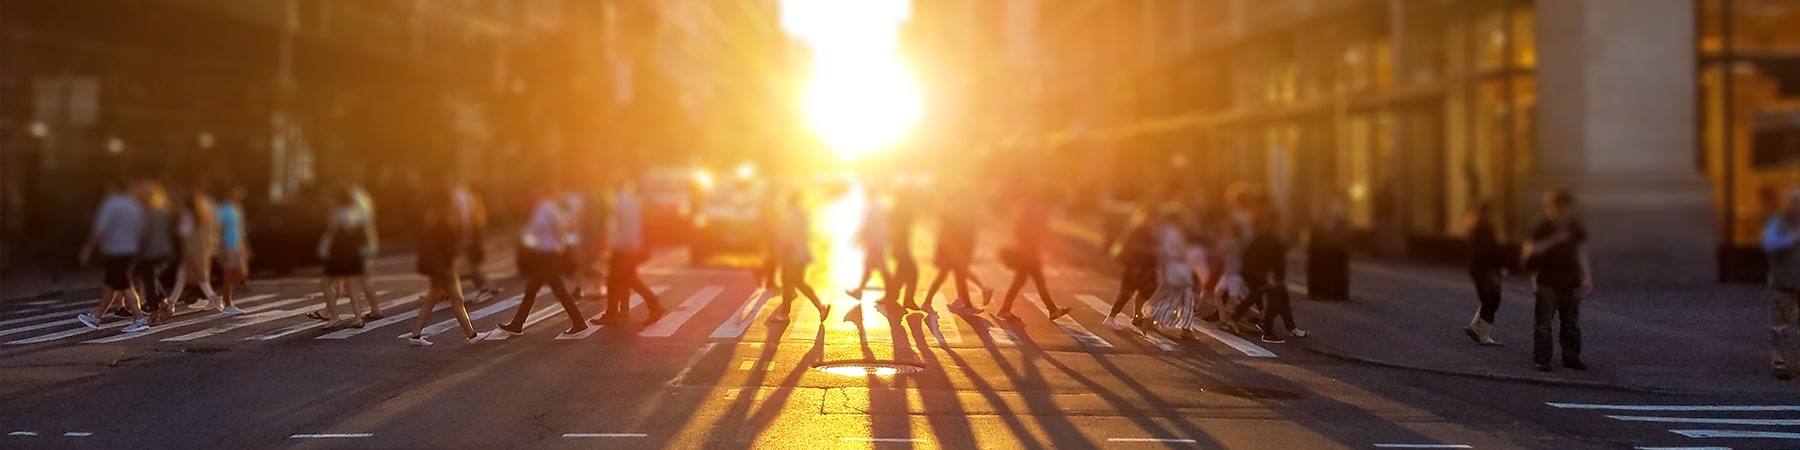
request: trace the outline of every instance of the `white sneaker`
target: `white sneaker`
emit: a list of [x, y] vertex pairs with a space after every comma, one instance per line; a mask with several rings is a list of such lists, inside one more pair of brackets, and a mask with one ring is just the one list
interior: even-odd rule
[[122, 330], [123, 333], [135, 333], [145, 331], [150, 329], [150, 327], [145, 319], [135, 319], [133, 322]]
[[211, 301], [203, 298], [190, 305], [190, 308], [195, 309], [207, 309], [211, 308]]
[[1289, 336], [1293, 338], [1307, 338], [1311, 334], [1302, 329], [1295, 328], [1288, 331]]
[[485, 332], [479, 332], [472, 336], [467, 338], [467, 342], [471, 344], [476, 343], [480, 341], [485, 340], [489, 337], [495, 335], [494, 331], [489, 331]]
[[1114, 317], [1110, 316], [1103, 320], [1103, 324], [1109, 328], [1115, 330], [1122, 330], [1122, 328], [1116, 321]]
[[79, 322], [91, 329], [99, 329], [102, 321], [90, 313], [83, 313], [78, 314], [77, 319]]
[[225, 316], [235, 316], [240, 315], [246, 312], [235, 306], [229, 306], [231, 307], [226, 307], [220, 310], [220, 315]]
[[408, 345], [416, 347], [425, 347], [434, 345], [433, 343], [422, 336], [415, 337], [407, 336]]

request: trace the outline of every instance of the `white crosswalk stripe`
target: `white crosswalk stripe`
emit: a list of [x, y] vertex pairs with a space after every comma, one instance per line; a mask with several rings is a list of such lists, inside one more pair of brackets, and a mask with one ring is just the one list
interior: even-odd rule
[[10, 325], [16, 323], [30, 322], [44, 319], [69, 315], [96, 308], [99, 299], [88, 300], [85, 304], [78, 304], [71, 307], [60, 308], [58, 310], [25, 317], [4, 320], [0, 322], [0, 326]]
[[932, 332], [934, 337], [939, 341], [940, 346], [962, 345], [963, 341], [957, 324], [955, 315], [934, 311], [926, 313], [924, 320], [927, 326]]
[[[523, 298], [520, 294], [476, 310], [468, 312], [468, 319], [472, 322], [504, 310], [509, 309], [519, 304]], [[432, 336], [461, 326], [457, 318], [450, 318], [427, 327], [420, 332], [420, 336]]]
[[684, 324], [708, 305], [723, 292], [723, 287], [710, 286], [701, 289], [682, 302], [678, 305], [668, 305], [671, 310], [667, 315], [656, 323], [639, 332], [639, 336], [646, 337], [666, 337], [671, 336]]
[[[1123, 330], [1149, 342], [1164, 351], [1180, 351], [1182, 348], [1180, 344], [1159, 334], [1145, 332], [1128, 323], [1119, 324]], [[1073, 296], [1095, 311], [1105, 316], [1111, 313], [1111, 305], [1096, 296], [1088, 294], [1078, 294]]]
[[[560, 340], [575, 340], [586, 339], [598, 331], [602, 327], [596, 326], [589, 326], [587, 329], [580, 333], [573, 335], [560, 335], [555, 339]], [[628, 307], [627, 312], [635, 309], [644, 304], [644, 300], [640, 295], [633, 294]], [[670, 286], [662, 285], [650, 286], [653, 293], [660, 295], [669, 290]], [[606, 313], [603, 311], [589, 318], [589, 320], [599, 319]]]
[[740, 338], [748, 328], [759, 320], [765, 305], [769, 304], [779, 294], [773, 290], [759, 289], [751, 294], [741, 306], [734, 311], [733, 315], [711, 333], [710, 337], [716, 339], [733, 339]]
[[[71, 319], [56, 320], [38, 324], [15, 328], [0, 330], [0, 336], [2, 336], [60, 326], [81, 326], [79, 320]], [[57, 316], [65, 316], [67, 313], [58, 313]]]
[[[377, 320], [365, 323], [364, 328], [351, 328], [334, 331], [315, 338], [328, 340], [345, 339], [393, 324], [406, 322], [420, 314], [417, 308], [410, 308], [406, 311], [387, 316]], [[403, 304], [423, 299], [424, 294], [412, 294], [400, 300]], [[439, 301], [432, 311], [440, 311], [449, 307], [449, 301]], [[322, 326], [324, 322], [314, 322], [313, 326]]]
[[[162, 339], [163, 342], [179, 342], [190, 341], [223, 334], [238, 329], [301, 315], [312, 310], [308, 308], [297, 308], [288, 310], [272, 311], [265, 311], [255, 314], [245, 316], [231, 322], [206, 329], [168, 338]], [[397, 307], [417, 297], [416, 295], [392, 300], [381, 303], [384, 309]], [[386, 291], [377, 291], [376, 296], [386, 295]]]
[[[1091, 332], [1073, 318], [1072, 313], [1052, 321], [1059, 328], [1080, 344], [1087, 347], [1108, 348], [1113, 348], [1112, 344], [1099, 336]], [[1040, 308], [1046, 308], [1045, 304], [1037, 294], [1027, 294], [1024, 298]]]
[[1772, 413], [1792, 413], [1800, 410], [1800, 405], [1658, 405], [1592, 404], [1546, 402], [1548, 406], [1561, 409], [1603, 411], [1627, 411], [1645, 413], [1729, 413], [1743, 415], [1761, 415], [1765, 417], [1700, 417], [1621, 415], [1606, 414], [1607, 418], [1624, 422], [1671, 424], [1683, 426], [1725, 425], [1747, 427], [1777, 427], [1778, 431], [1746, 429], [1670, 429], [1666, 431], [1690, 438], [1703, 438], [1707, 439], [1728, 438], [1770, 440], [1800, 440], [1800, 433], [1779, 429], [1787, 427], [1800, 426], [1800, 418], [1791, 417], [1766, 417]]
[[[77, 324], [74, 328], [60, 332], [7, 342], [10, 345], [21, 345], [55, 341], [87, 333], [96, 330]], [[218, 314], [214, 309], [186, 309], [178, 312], [172, 319], [197, 314]], [[112, 323], [102, 325], [99, 330], [110, 330], [122, 328], [131, 322], [130, 320], [116, 320]], [[238, 299], [233, 303], [249, 303], [261, 298], [268, 298], [274, 295], [265, 295]]]
[[[210, 322], [216, 320], [239, 317], [241, 316], [226, 316], [218, 314], [212, 314], [178, 322], [167, 323], [151, 327], [150, 329], [135, 333], [121, 334], [109, 337], [95, 339], [82, 342], [87, 344], [108, 343], [136, 339], [174, 329], [191, 325]], [[297, 297], [259, 305], [255, 307], [242, 309], [247, 313], [271, 309], [306, 300], [309, 297]], [[261, 298], [273, 297], [273, 294], [264, 294], [243, 299], [249, 301]]]

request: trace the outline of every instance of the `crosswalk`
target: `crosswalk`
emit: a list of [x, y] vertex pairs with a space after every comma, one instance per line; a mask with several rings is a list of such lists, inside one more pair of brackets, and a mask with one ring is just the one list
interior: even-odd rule
[[1670, 427], [1667, 432], [1693, 439], [1749, 439], [1765, 442], [1800, 441], [1800, 433], [1786, 427], [1800, 426], [1800, 405], [1664, 405], [1564, 403], [1548, 402], [1548, 406], [1559, 409], [1570, 410], [1595, 411], [1612, 420], [1635, 423], [1647, 423]]
[[[1000, 347], [1049, 347], [1098, 352], [1140, 350], [1175, 352], [1204, 348], [1222, 354], [1242, 353], [1250, 356], [1273, 357], [1274, 353], [1221, 331], [1209, 341], [1177, 342], [1157, 333], [1129, 327], [1115, 332], [1098, 325], [1111, 306], [1096, 295], [1084, 293], [1060, 294], [1055, 298], [1079, 311], [1050, 322], [1043, 297], [1025, 293], [1012, 311], [1022, 317], [1021, 322], [994, 319], [995, 305], [977, 314], [958, 314], [939, 307], [931, 312], [897, 311], [876, 307], [881, 290], [869, 290], [861, 301], [838, 295], [823, 299], [833, 308], [823, 319], [804, 298], [789, 306], [790, 324], [770, 325], [767, 319], [783, 305], [779, 292], [742, 286], [697, 283], [650, 286], [669, 313], [653, 324], [630, 323], [633, 334], [599, 333], [600, 327], [588, 327], [578, 334], [562, 335], [533, 327], [549, 322], [560, 324], [568, 320], [562, 304], [544, 292], [526, 315], [524, 336], [495, 335], [490, 340], [572, 340], [637, 338], [731, 341], [813, 341], [820, 338], [882, 344], [919, 340], [918, 345]], [[325, 322], [305, 317], [319, 308], [317, 293], [259, 293], [236, 300], [245, 313], [228, 317], [209, 310], [186, 310], [144, 332], [120, 333], [129, 320], [112, 318], [97, 329], [87, 328], [71, 317], [93, 306], [71, 303], [18, 312], [0, 322], [0, 336], [7, 337], [0, 349], [32, 345], [87, 345], [100, 344], [230, 342], [247, 344], [286, 340], [305, 340], [317, 342], [394, 342], [390, 336], [410, 335], [417, 323], [425, 323], [421, 334], [460, 333], [461, 323], [449, 314], [449, 301], [437, 302], [429, 312], [430, 320], [420, 322], [422, 292], [397, 290], [376, 292], [386, 316], [365, 322], [361, 327], [324, 330]], [[522, 293], [472, 306], [467, 314], [478, 330], [488, 330], [516, 316]], [[602, 301], [584, 300], [578, 303], [582, 312], [598, 319], [605, 308]], [[646, 317], [645, 299], [634, 295], [628, 305], [636, 318]]]

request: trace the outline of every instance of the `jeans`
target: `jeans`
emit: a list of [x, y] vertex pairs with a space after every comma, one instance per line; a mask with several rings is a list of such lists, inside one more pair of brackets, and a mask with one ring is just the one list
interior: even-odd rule
[[1567, 362], [1580, 360], [1581, 349], [1581, 336], [1579, 326], [1581, 296], [1577, 288], [1556, 288], [1540, 286], [1537, 291], [1534, 315], [1534, 362], [1541, 364], [1549, 364], [1553, 353], [1552, 332], [1552, 322], [1557, 322], [1558, 328], [1557, 332], [1562, 350], [1562, 360]]
[[1479, 303], [1478, 315], [1481, 321], [1491, 324], [1495, 322], [1496, 314], [1502, 298], [1501, 274], [1497, 271], [1487, 270], [1472, 270], [1471, 274]]
[[1790, 337], [1796, 330], [1800, 330], [1800, 326], [1796, 326], [1796, 320], [1800, 320], [1800, 292], [1783, 290], [1772, 290], [1770, 294], [1771, 303], [1770, 350], [1771, 364], [1773, 369], [1780, 370], [1789, 370], [1789, 360], [1793, 358], [1795, 348], [1790, 342]]

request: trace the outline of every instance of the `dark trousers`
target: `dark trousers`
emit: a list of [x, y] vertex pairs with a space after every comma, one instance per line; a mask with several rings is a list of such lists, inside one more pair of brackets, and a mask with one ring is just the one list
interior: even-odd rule
[[134, 283], [142, 295], [146, 310], [160, 309], [169, 293], [168, 287], [173, 282], [164, 282], [162, 275], [170, 266], [170, 260], [166, 258], [140, 258], [132, 268], [132, 275]]
[[885, 280], [892, 282], [884, 295], [886, 301], [903, 301], [907, 304], [913, 304], [919, 280], [918, 264], [914, 258], [910, 256], [895, 255], [893, 280]]
[[926, 294], [925, 305], [929, 306], [938, 291], [946, 280], [952, 280], [958, 298], [965, 302], [972, 301], [968, 294], [967, 284], [969, 277], [968, 266], [939, 266], [938, 271]]
[[1553, 353], [1552, 332], [1552, 321], [1557, 322], [1563, 361], [1575, 361], [1580, 359], [1581, 345], [1581, 336], [1579, 326], [1581, 296], [1576, 288], [1553, 288], [1540, 286], [1537, 291], [1534, 315], [1534, 363], [1549, 364]]
[[1277, 318], [1281, 318], [1285, 325], [1285, 329], [1291, 330], [1297, 328], [1292, 312], [1290, 297], [1285, 286], [1267, 285], [1250, 287], [1250, 298], [1239, 306], [1240, 311], [1234, 316], [1241, 316], [1243, 309], [1248, 309], [1242, 305], [1262, 303], [1264, 312], [1261, 318], [1261, 326], [1265, 333], [1272, 333], [1275, 328], [1273, 326]]
[[508, 325], [515, 327], [523, 327], [526, 322], [541, 288], [548, 286], [552, 294], [563, 307], [565, 313], [578, 328], [584, 326], [586, 318], [581, 314], [573, 296], [568, 291], [561, 276], [548, 276], [534, 275], [527, 279], [522, 299], [513, 319]]
[[1491, 324], [1495, 322], [1496, 313], [1502, 298], [1501, 274], [1498, 270], [1471, 270], [1471, 276], [1475, 286], [1477, 297], [1480, 303], [1478, 314], [1481, 321]]
[[1340, 247], [1325, 245], [1316, 245], [1308, 248], [1307, 275], [1308, 296], [1313, 299], [1328, 300], [1343, 300], [1349, 298], [1349, 251]]
[[1153, 294], [1156, 287], [1156, 268], [1154, 264], [1131, 264], [1125, 266], [1121, 275], [1119, 291], [1108, 317], [1113, 317], [1122, 312], [1126, 304], [1134, 298], [1138, 299], [1139, 310], [1141, 311], [1142, 302]]
[[638, 267], [644, 258], [640, 252], [628, 252], [622, 251], [614, 253], [609, 265], [608, 282], [608, 305], [607, 314], [628, 315], [630, 310], [629, 299], [633, 292], [644, 298], [647, 307], [652, 311], [664, 310], [657, 296], [638, 276]]
[[1033, 282], [1040, 298], [1050, 312], [1054, 312], [1058, 307], [1051, 297], [1042, 269], [1041, 260], [1020, 261], [1015, 268], [1015, 273], [1011, 284], [1002, 303], [1001, 311], [1010, 312], [1015, 298], [1026, 282]]

